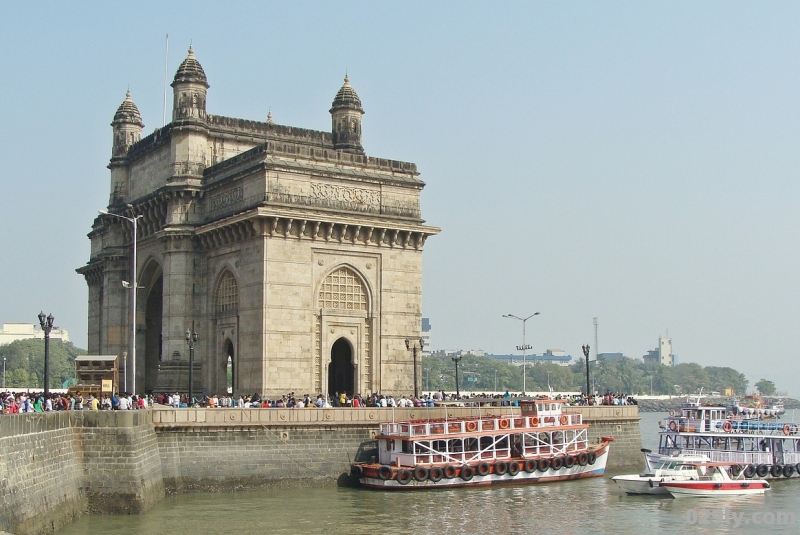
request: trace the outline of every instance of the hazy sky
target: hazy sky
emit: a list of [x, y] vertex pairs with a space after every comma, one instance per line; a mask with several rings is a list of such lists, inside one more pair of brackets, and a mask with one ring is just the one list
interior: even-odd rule
[[95, 214], [108, 203], [112, 116], [129, 88], [145, 122], [145, 135], [163, 125], [165, 34], [169, 33], [169, 82], [191, 43], [209, 79], [208, 113], [264, 121], [270, 108], [276, 123], [329, 131], [331, 102], [347, 72], [364, 105], [363, 141], [367, 155], [416, 162], [424, 180], [423, 217], [443, 232], [427, 241], [424, 254], [423, 314], [432, 320], [432, 349], [462, 348], [509, 354], [522, 340], [521, 324], [501, 316], [541, 314], [528, 322], [527, 341], [537, 353], [557, 347], [577, 356], [583, 343], [594, 344], [593, 316], [599, 320], [599, 350], [639, 358], [668, 333], [679, 361], [738, 368], [754, 383], [764, 376], [788, 393], [800, 396], [800, 354], [793, 353], [800, 295], [799, 279], [800, 5], [796, 2], [202, 2], [4, 2], [0, 28], [0, 152], [2, 156], [0, 322], [35, 322], [39, 310], [52, 314], [80, 348], [87, 345], [87, 285], [74, 270], [89, 261], [89, 232]]

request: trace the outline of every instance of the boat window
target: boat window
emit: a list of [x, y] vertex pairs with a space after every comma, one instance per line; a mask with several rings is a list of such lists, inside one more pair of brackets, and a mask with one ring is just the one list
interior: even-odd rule
[[412, 453], [412, 442], [408, 441], [402, 441], [402, 452], [405, 453]]

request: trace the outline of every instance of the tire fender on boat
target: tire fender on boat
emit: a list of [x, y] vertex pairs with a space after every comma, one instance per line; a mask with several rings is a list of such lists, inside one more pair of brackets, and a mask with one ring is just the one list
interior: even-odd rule
[[494, 466], [494, 471], [496, 475], [505, 475], [508, 471], [508, 464], [503, 461], [499, 461], [501, 462], [497, 462]]
[[443, 470], [443, 474], [444, 478], [451, 479], [455, 477], [457, 473], [457, 471], [455, 467], [451, 465], [447, 465], [449, 466], [445, 466]]
[[533, 473], [536, 470], [537, 466], [537, 461], [533, 459], [528, 459], [527, 461], [526, 459], [524, 466], [525, 472], [529, 473]]
[[765, 477], [769, 472], [769, 468], [767, 465], [761, 464], [756, 469], [756, 475], [759, 477]]
[[791, 478], [794, 473], [795, 469], [794, 465], [788, 464], [784, 466], [782, 472], [783, 477], [787, 478]]
[[475, 471], [477, 475], [484, 476], [489, 474], [490, 470], [488, 463], [484, 462], [482, 462], [477, 465]]
[[441, 481], [444, 475], [444, 470], [440, 467], [432, 467], [429, 471], [429, 478], [433, 483]]
[[384, 465], [379, 468], [378, 473], [380, 479], [384, 480], [388, 480], [392, 478], [392, 469], [389, 465]]
[[427, 480], [429, 476], [429, 472], [428, 469], [422, 466], [417, 466], [413, 472], [414, 479], [419, 482]]
[[583, 467], [587, 465], [588, 461], [588, 454], [584, 452], [583, 452], [578, 455], [577, 460], [579, 465]]
[[592, 451], [588, 453], [588, 464], [590, 465], [594, 465], [596, 461], [597, 457], [597, 456], [596, 452]]
[[744, 477], [748, 479], [752, 479], [751, 478], [756, 475], [756, 467], [753, 465], [747, 465], [745, 469], [744, 470]]
[[572, 468], [576, 463], [576, 459], [572, 456], [566, 456], [563, 461], [564, 467], [567, 468]]
[[475, 471], [472, 467], [468, 465], [461, 466], [460, 476], [463, 481], [468, 481], [472, 479], [474, 475]]
[[543, 458], [538, 461], [537, 465], [537, 469], [542, 472], [543, 472], [547, 471], [550, 467], [550, 460], [547, 458]]
[[783, 467], [779, 464], [776, 464], [771, 466], [770, 471], [770, 475], [773, 477], [778, 477], [782, 475], [783, 471]]
[[551, 461], [551, 468], [554, 470], [560, 470], [563, 465], [563, 461], [561, 457], [553, 457]]
[[515, 461], [512, 461], [508, 463], [508, 468], [507, 473], [512, 477], [517, 475], [520, 471], [520, 467], [519, 463]]
[[401, 485], [407, 485], [411, 480], [413, 476], [411, 472], [407, 469], [403, 469], [398, 471], [396, 477], [396, 481]]

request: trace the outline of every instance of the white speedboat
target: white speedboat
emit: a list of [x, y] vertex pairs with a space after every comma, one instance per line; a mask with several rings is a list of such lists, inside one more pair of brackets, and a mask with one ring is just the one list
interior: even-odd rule
[[663, 456], [651, 465], [647, 454], [651, 453], [649, 449], [641, 449], [645, 456], [646, 471], [640, 474], [619, 475], [611, 478], [618, 486], [622, 490], [628, 494], [669, 494], [667, 488], [662, 486], [662, 483], [676, 481], [687, 481], [693, 479], [698, 479], [706, 472], [703, 463], [709, 463], [709, 457], [702, 455], [691, 455], [683, 454], [675, 456]]
[[664, 488], [675, 498], [684, 497], [708, 497], [749, 495], [765, 493], [770, 487], [769, 481], [760, 480], [731, 479], [727, 470], [731, 465], [727, 463], [697, 463], [698, 468], [706, 468], [705, 473], [698, 478], [689, 480], [664, 482], [659, 485]]

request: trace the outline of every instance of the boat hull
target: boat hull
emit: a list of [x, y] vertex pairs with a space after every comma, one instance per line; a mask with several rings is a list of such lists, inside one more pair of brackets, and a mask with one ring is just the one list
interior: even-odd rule
[[611, 478], [617, 485], [620, 489], [630, 495], [668, 495], [669, 491], [660, 485], [664, 478], [652, 477], [642, 477], [637, 475], [635, 476], [616, 476]]
[[[420, 480], [415, 478], [412, 468], [402, 469], [411, 473], [410, 477], [400, 477], [400, 470], [393, 471], [391, 477], [383, 478], [379, 475], [381, 465], [360, 465], [361, 476], [358, 481], [366, 488], [388, 490], [406, 490], [467, 487], [501, 485], [524, 485], [563, 481], [603, 476], [605, 472], [609, 449], [607, 445], [598, 452], [595, 462], [584, 466], [577, 464], [568, 468], [563, 466], [558, 469], [549, 468], [543, 471], [537, 470], [529, 472], [522, 469], [513, 476], [509, 473], [497, 474], [493, 469], [485, 475], [479, 474], [478, 465], [468, 465], [473, 474], [468, 477], [462, 472], [464, 467], [454, 467], [453, 477], [443, 477], [435, 482], [429, 475], [433, 468], [445, 469], [440, 465], [419, 465], [429, 473], [427, 478]], [[524, 466], [524, 460], [517, 459], [518, 466]]]
[[761, 481], [739, 482], [740, 481], [720, 483], [691, 481], [687, 482], [670, 482], [661, 484], [676, 498], [687, 497], [706, 497], [729, 496], [756, 495], [765, 493], [769, 487], [768, 483]]

